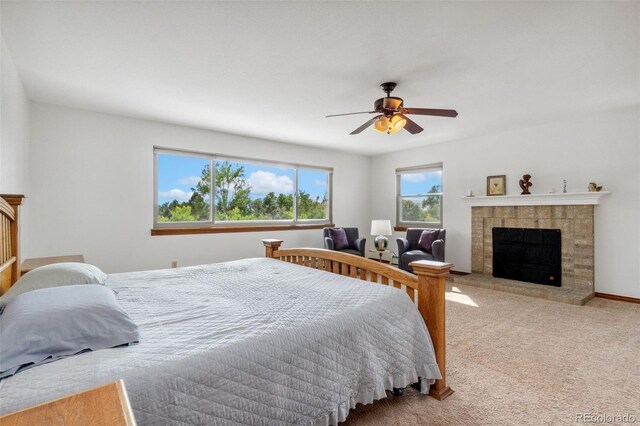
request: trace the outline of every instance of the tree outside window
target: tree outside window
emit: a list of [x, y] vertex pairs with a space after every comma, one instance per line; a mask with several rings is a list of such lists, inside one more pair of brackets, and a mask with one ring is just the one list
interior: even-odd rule
[[401, 169], [396, 170], [398, 192], [397, 197], [398, 207], [397, 224], [401, 226], [425, 226], [442, 227], [442, 165], [427, 166], [423, 168]]
[[263, 163], [201, 157], [180, 153], [167, 153], [163, 151], [156, 153], [157, 208], [156, 219], [157, 224], [210, 222], [214, 223], [235, 222], [292, 221], [329, 221], [329, 193], [330, 171], [325, 169], [314, 169], [291, 166], [272, 165]]

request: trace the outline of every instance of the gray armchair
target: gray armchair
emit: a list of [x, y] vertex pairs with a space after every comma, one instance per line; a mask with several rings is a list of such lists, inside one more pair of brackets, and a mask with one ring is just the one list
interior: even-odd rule
[[406, 238], [397, 238], [398, 252], [398, 258], [399, 267], [405, 271], [412, 272], [412, 268], [408, 266], [410, 262], [421, 260], [427, 260], [444, 262], [445, 254], [445, 245], [446, 229], [439, 229], [439, 233], [436, 240], [432, 243], [431, 252], [422, 250], [418, 245], [423, 229], [424, 228], [407, 228]]
[[[366, 238], [359, 238], [359, 233], [358, 228], [352, 227], [342, 227], [346, 234], [349, 245], [349, 247], [345, 249], [337, 251], [351, 254], [360, 256], [365, 257], [365, 252]], [[324, 242], [324, 248], [330, 250], [335, 250], [333, 241], [330, 237], [329, 228], [323, 228]]]

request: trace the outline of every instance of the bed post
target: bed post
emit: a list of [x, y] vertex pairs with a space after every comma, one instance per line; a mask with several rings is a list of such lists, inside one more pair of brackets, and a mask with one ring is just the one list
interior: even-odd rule
[[413, 271], [418, 277], [418, 308], [425, 322], [430, 333], [435, 352], [436, 360], [443, 378], [437, 381], [431, 386], [429, 395], [439, 400], [443, 400], [452, 394], [453, 390], [446, 384], [446, 343], [445, 320], [445, 278], [449, 273], [453, 264], [449, 263], [429, 261], [417, 261], [409, 264]]
[[268, 258], [274, 258], [273, 253], [277, 250], [278, 250], [281, 245], [283, 242], [283, 240], [275, 239], [263, 239], [262, 241], [265, 248], [265, 256]]

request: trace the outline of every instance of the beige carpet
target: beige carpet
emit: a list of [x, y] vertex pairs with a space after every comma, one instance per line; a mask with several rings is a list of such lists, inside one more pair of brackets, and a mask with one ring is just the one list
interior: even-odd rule
[[640, 305], [595, 298], [584, 306], [576, 306], [486, 289], [460, 285], [452, 283], [447, 293], [448, 383], [456, 392], [447, 399], [441, 402], [410, 389], [401, 397], [389, 397], [366, 406], [359, 406], [351, 412], [345, 425], [543, 425], [580, 424], [575, 416], [579, 413], [618, 415], [632, 414], [640, 425]]

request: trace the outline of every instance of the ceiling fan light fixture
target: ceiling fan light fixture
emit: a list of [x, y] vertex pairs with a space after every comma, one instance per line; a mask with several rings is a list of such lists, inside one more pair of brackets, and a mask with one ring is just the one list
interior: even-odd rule
[[380, 116], [374, 123], [374, 129], [382, 133], [387, 133], [389, 126], [389, 119], [384, 116]]
[[389, 124], [387, 132], [389, 134], [393, 134], [403, 129], [407, 123], [406, 119], [398, 115], [395, 115], [389, 120]]
[[352, 135], [356, 135], [370, 127], [382, 133], [393, 134], [403, 129], [407, 130], [410, 134], [415, 135], [425, 130], [405, 115], [411, 114], [428, 116], [447, 117], [455, 118], [458, 114], [457, 111], [449, 109], [417, 108], [405, 108], [404, 103], [402, 98], [390, 96], [397, 84], [394, 82], [387, 82], [380, 85], [381, 89], [386, 93], [386, 97], [375, 100], [373, 111], [327, 115], [326, 117], [344, 116], [358, 114], [380, 114], [371, 118], [350, 133]]

